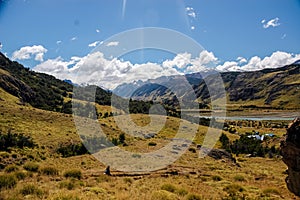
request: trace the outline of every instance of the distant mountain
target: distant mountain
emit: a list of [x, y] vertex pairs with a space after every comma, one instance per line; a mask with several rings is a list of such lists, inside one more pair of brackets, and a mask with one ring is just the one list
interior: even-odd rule
[[[142, 99], [143, 94], [142, 94], [144, 89], [148, 87], [153, 88], [157, 87], [157, 84], [164, 86], [177, 85], [184, 79], [188, 81], [192, 86], [197, 85], [201, 82], [202, 78], [215, 73], [217, 72], [212, 70], [213, 71], [202, 72], [184, 75], [163, 76], [155, 79], [150, 79], [146, 81], [140, 81], [142, 80], [135, 81], [131, 83], [125, 83], [118, 86], [113, 90], [113, 93], [122, 97], [127, 98]], [[164, 87], [155, 88], [159, 90], [164, 90]], [[162, 91], [158, 92], [162, 94], [164, 92]], [[149, 89], [146, 90], [149, 92]], [[150, 95], [145, 95], [148, 96]]]
[[[260, 71], [244, 72], [225, 72], [221, 73], [227, 95], [227, 103], [242, 106], [246, 105], [247, 106], [251, 105], [258, 106], [270, 107], [278, 109], [283, 109], [287, 108], [296, 109], [300, 108], [299, 101], [300, 103], [300, 65], [299, 61], [294, 63], [280, 68], [272, 69], [265, 69]], [[171, 99], [175, 99], [175, 95], [171, 91], [164, 87], [161, 87], [157, 85], [146, 84], [132, 92], [131, 98], [134, 99], [154, 100], [163, 102]], [[187, 92], [195, 92], [199, 103], [210, 105], [211, 97], [206, 84], [212, 84], [215, 91], [222, 89], [217, 85], [213, 85], [216, 79], [216, 73], [211, 73], [205, 77], [205, 79], [198, 79], [193, 85], [194, 91], [186, 91], [186, 94], [190, 94]], [[163, 85], [173, 85], [180, 86], [180, 79], [176, 80], [166, 78], [169, 82]], [[188, 74], [186, 78], [190, 81], [191, 79]], [[215, 95], [214, 99], [218, 99], [219, 97]], [[186, 95], [184, 95], [176, 98], [182, 98]]]

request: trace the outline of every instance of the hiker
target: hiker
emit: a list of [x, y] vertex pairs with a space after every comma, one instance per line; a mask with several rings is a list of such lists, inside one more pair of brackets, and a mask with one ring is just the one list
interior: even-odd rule
[[107, 166], [107, 167], [104, 172], [104, 174], [111, 176], [110, 170], [110, 166]]

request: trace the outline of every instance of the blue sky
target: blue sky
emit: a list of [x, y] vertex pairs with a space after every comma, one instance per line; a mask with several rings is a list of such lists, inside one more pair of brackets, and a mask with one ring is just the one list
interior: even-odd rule
[[[0, 0], [0, 33], [1, 51], [11, 58], [35, 70], [52, 74], [59, 78], [72, 78], [69, 70], [83, 61], [95, 47], [114, 35], [133, 28], [152, 27], [158, 27], [165, 28], [179, 32], [188, 36], [204, 47], [206, 54], [198, 55], [199, 59], [191, 57], [184, 49], [180, 56], [156, 51], [151, 51], [147, 53], [132, 53], [120, 60], [120, 65], [125, 65], [131, 69], [135, 65], [148, 63], [162, 65], [163, 61], [168, 61], [167, 66], [172, 68], [179, 62], [185, 64], [184, 69], [196, 62], [208, 58], [220, 71], [247, 70], [252, 70], [270, 67], [277, 67], [299, 59], [300, 49], [300, 0], [294, 0], [148, 0], [59, 0]], [[208, 63], [204, 62], [195, 67], [179, 72], [196, 72]], [[99, 55], [96, 59], [104, 59], [109, 60], [114, 59]], [[111, 46], [118, 47], [120, 41], [114, 41]], [[173, 69], [165, 75], [172, 73]]]

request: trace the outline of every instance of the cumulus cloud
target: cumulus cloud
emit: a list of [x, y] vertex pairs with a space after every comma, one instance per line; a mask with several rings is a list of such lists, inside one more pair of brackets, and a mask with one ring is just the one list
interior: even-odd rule
[[47, 51], [48, 50], [41, 45], [34, 45], [32, 46], [25, 46], [14, 52], [13, 51], [12, 58], [13, 60], [17, 60], [16, 59], [20, 60], [31, 59], [32, 56], [34, 56], [34, 59], [37, 61], [41, 61], [42, 63], [44, 55]]
[[73, 37], [69, 40], [74, 41], [78, 39], [75, 35], [75, 37]]
[[113, 41], [106, 44], [107, 47], [115, 46], [118, 46], [119, 44], [119, 42], [117, 41]]
[[58, 45], [62, 43], [62, 42], [63, 41], [59, 40], [57, 41], [56, 42], [57, 46]]
[[243, 57], [238, 57], [236, 60], [240, 63], [238, 64], [246, 63], [247, 61], [247, 59]]
[[280, 25], [279, 20], [279, 18], [277, 17], [273, 19], [272, 19], [268, 21], [267, 22], [264, 18], [261, 22], [263, 24], [263, 28], [268, 29], [266, 28], [272, 27], [276, 27]]
[[99, 33], [101, 31], [98, 29], [96, 29], [96, 32]]
[[[285, 52], [279, 51], [277, 51], [272, 53], [272, 55], [261, 58], [257, 56], [253, 56], [253, 57], [249, 59], [249, 61], [245, 63], [245, 62], [241, 63], [241, 59], [237, 61], [239, 62], [233, 61], [228, 61], [222, 64], [223, 65], [219, 65], [215, 68], [219, 71], [255, 71], [264, 69], [269, 68], [276, 68], [284, 66], [293, 63], [298, 60], [300, 59], [300, 54], [293, 54]], [[246, 63], [243, 65], [241, 64]]]
[[88, 46], [91, 47], [96, 47], [100, 42], [101, 41], [96, 41], [94, 42], [89, 44]]
[[221, 61], [211, 52], [204, 50], [198, 56], [194, 57], [189, 53], [186, 52], [177, 54], [173, 59], [167, 60], [161, 63], [154, 63], [150, 62], [141, 64], [133, 64], [129, 61], [126, 61], [115, 58], [106, 58], [102, 52], [95, 52], [83, 57], [72, 57], [68, 62], [59, 57], [54, 59], [50, 59], [35, 66], [33, 70], [50, 74], [61, 79], [69, 79], [78, 84], [95, 84], [109, 89], [113, 89], [117, 86], [123, 83], [131, 83], [132, 81], [154, 79], [163, 76], [175, 75], [205, 71], [212, 69], [220, 71], [254, 71], [267, 68], [275, 68], [290, 64], [300, 59], [300, 54], [292, 54], [279, 51], [272, 53], [272, 55], [262, 58], [254, 56], [248, 60], [242, 57], [238, 57], [235, 61], [227, 61], [222, 64], [217, 64]]

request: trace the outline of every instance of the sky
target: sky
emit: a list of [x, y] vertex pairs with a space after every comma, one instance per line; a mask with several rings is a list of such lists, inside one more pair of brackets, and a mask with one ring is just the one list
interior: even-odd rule
[[[275, 68], [290, 64], [300, 59], [300, 0], [110, 0], [0, 0], [0, 51], [12, 59], [35, 71], [47, 73], [62, 79], [68, 79], [78, 83], [90, 83], [111, 89], [124, 82], [131, 82], [138, 79], [145, 80], [165, 75], [183, 74], [204, 71], [211, 68], [221, 71], [253, 71], [268, 68]], [[158, 45], [167, 41], [169, 46], [163, 49], [155, 48], [146, 48], [148, 42]], [[191, 40], [199, 46], [198, 52], [193, 52], [187, 45]], [[149, 34], [148, 27], [157, 28], [162, 34]], [[130, 32], [137, 29], [142, 30], [147, 29], [147, 32], [140, 31]], [[164, 35], [164, 29], [169, 33], [170, 37]], [[139, 42], [139, 48], [133, 45]], [[117, 55], [111, 52], [120, 52]]]

